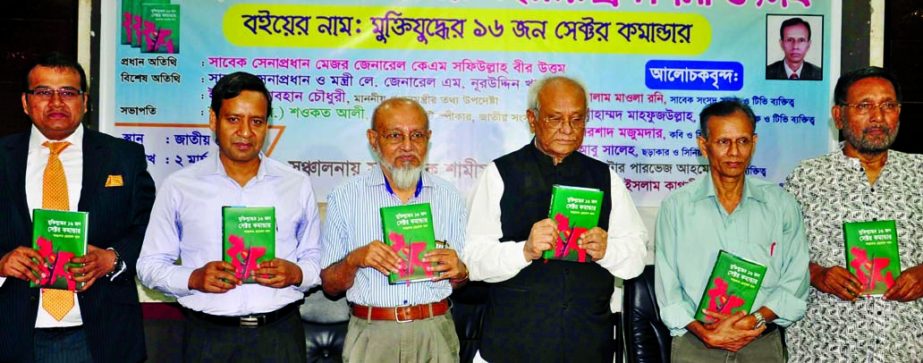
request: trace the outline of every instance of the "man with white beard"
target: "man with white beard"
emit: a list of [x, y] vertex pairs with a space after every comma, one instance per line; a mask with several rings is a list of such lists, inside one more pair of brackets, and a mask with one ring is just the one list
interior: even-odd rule
[[[453, 288], [467, 281], [468, 271], [458, 254], [463, 250], [467, 212], [464, 200], [456, 189], [446, 181], [425, 172], [425, 162], [431, 134], [427, 113], [417, 102], [404, 98], [391, 98], [381, 103], [373, 112], [371, 129], [367, 131], [369, 145], [380, 166], [379, 170], [351, 178], [328, 194], [327, 217], [322, 239], [323, 250], [321, 279], [324, 291], [332, 296], [346, 293], [352, 312], [343, 353], [343, 361], [407, 361], [454, 362], [459, 360], [459, 342], [448, 307], [447, 299]], [[379, 208], [418, 203], [431, 203], [435, 240], [445, 241], [447, 246], [424, 254], [423, 263], [436, 262], [432, 270], [437, 277], [430, 281], [390, 285], [387, 274], [399, 271], [401, 261], [396, 253], [383, 241]]]

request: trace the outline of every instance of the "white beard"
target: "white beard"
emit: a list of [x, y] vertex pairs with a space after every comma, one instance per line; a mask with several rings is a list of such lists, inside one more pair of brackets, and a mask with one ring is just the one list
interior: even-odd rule
[[397, 189], [407, 189], [414, 188], [419, 181], [425, 164], [425, 158], [420, 166], [415, 167], [411, 166], [403, 167], [397, 167], [385, 160], [377, 149], [373, 148], [372, 149], [373, 154], [382, 167], [390, 173], [392, 181]]

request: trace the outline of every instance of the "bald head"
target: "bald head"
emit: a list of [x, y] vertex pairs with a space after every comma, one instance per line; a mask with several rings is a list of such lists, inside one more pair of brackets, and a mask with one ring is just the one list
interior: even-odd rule
[[564, 93], [575, 94], [576, 97], [583, 99], [585, 109], [587, 106], [587, 97], [585, 88], [582, 83], [572, 78], [564, 76], [551, 76], [539, 80], [532, 83], [529, 90], [527, 102], [528, 109], [536, 112], [540, 111], [543, 106], [541, 100], [543, 95], [550, 89], [560, 90]]
[[375, 130], [380, 128], [385, 118], [390, 117], [396, 114], [402, 114], [406, 112], [416, 113], [416, 116], [421, 116], [425, 121], [425, 128], [429, 130], [428, 116], [424, 108], [417, 102], [411, 99], [402, 97], [394, 97], [385, 100], [374, 109], [372, 116], [371, 129]]

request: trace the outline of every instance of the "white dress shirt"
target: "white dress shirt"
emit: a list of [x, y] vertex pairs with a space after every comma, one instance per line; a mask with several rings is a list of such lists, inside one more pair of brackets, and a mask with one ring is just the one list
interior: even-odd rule
[[797, 71], [791, 69], [788, 64], [787, 62], [783, 61], [784, 69], [786, 73], [786, 78], [791, 78], [792, 74], [796, 74], [798, 75], [798, 79], [801, 79], [801, 71], [805, 68], [803, 62], [802, 65]]
[[[499, 243], [502, 234], [500, 202], [504, 192], [504, 183], [494, 162], [488, 165], [473, 194], [468, 222], [467, 237], [463, 258], [468, 268], [471, 280], [493, 283], [505, 281], [515, 276], [533, 261], [526, 260], [523, 251], [525, 241]], [[610, 169], [611, 201], [607, 246], [605, 256], [596, 263], [606, 269], [616, 278], [631, 278], [636, 276], [643, 270], [646, 250], [647, 231], [621, 178]]]
[[[274, 311], [304, 298], [304, 292], [320, 283], [320, 231], [317, 205], [309, 178], [299, 171], [262, 155], [258, 173], [242, 187], [228, 175], [220, 161], [217, 150], [211, 150], [209, 158], [171, 174], [159, 188], [137, 265], [138, 275], [144, 285], [175, 297], [183, 307], [213, 315], [237, 316]], [[244, 284], [224, 293], [209, 293], [189, 289], [188, 282], [193, 271], [209, 262], [222, 260], [222, 206], [274, 206], [276, 215], [276, 257], [299, 265], [303, 275], [302, 284], [279, 289], [255, 284]]]

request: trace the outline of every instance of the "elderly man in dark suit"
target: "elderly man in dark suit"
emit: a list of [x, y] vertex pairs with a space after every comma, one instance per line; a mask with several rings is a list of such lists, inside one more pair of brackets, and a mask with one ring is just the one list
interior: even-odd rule
[[811, 29], [809, 23], [797, 16], [783, 21], [780, 27], [780, 46], [784, 53], [784, 58], [766, 67], [766, 79], [811, 80], [821, 80], [823, 76], [822, 68], [806, 61], [805, 58], [811, 46]]
[[[154, 198], [154, 183], [146, 169], [147, 164], [142, 146], [109, 136], [83, 127], [81, 121], [87, 109], [87, 83], [85, 73], [79, 64], [58, 54], [52, 54], [38, 60], [27, 75], [27, 86], [22, 95], [22, 106], [34, 125], [29, 131], [0, 138], [0, 218], [0, 356], [1, 362], [139, 362], [146, 358], [140, 306], [135, 283], [135, 265]], [[73, 259], [78, 265], [69, 269], [84, 286], [76, 291], [30, 288], [29, 281], [37, 282], [39, 255], [32, 248], [32, 210], [38, 208], [89, 212], [86, 256]]]

